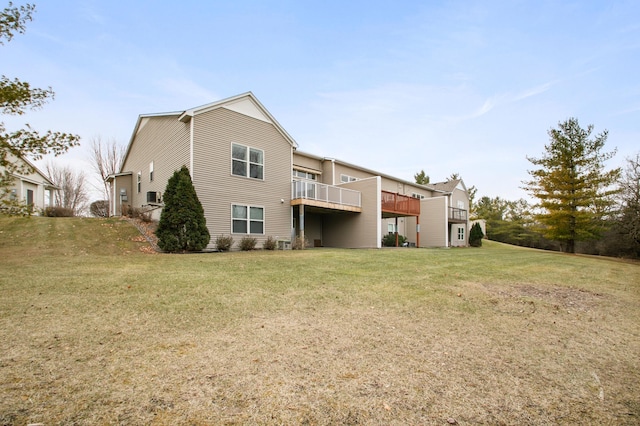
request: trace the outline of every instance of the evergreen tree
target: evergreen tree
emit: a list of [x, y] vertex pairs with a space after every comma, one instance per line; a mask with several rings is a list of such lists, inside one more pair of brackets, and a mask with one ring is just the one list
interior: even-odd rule
[[163, 250], [169, 252], [200, 251], [205, 248], [209, 242], [210, 236], [207, 226], [203, 208], [198, 198], [187, 167], [183, 166], [180, 170], [175, 172], [168, 182], [164, 195], [164, 205], [156, 233], [158, 240], [158, 246]]
[[481, 247], [482, 245], [482, 239], [484, 236], [484, 234], [480, 225], [477, 221], [471, 228], [470, 230], [469, 237], [469, 244], [473, 247]]
[[620, 175], [620, 168], [604, 171], [604, 162], [615, 156], [615, 152], [601, 153], [607, 138], [606, 130], [589, 140], [594, 125], [589, 125], [585, 130], [580, 127], [577, 119], [571, 118], [558, 124], [558, 129], [549, 129], [550, 143], [545, 146], [545, 154], [540, 158], [526, 158], [538, 168], [529, 172], [533, 179], [525, 183], [525, 189], [538, 199], [537, 207], [543, 211], [535, 217], [543, 226], [542, 233], [547, 238], [560, 242], [563, 252], [575, 253], [575, 241], [597, 239], [604, 229], [605, 218], [614, 204], [613, 195], [618, 191], [611, 188]]
[[414, 178], [416, 183], [421, 185], [425, 185], [430, 183], [430, 177], [426, 174], [424, 170], [422, 170], [418, 173], [414, 174]]

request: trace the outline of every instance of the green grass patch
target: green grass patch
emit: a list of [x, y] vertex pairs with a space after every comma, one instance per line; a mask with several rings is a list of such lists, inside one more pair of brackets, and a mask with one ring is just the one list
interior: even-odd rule
[[0, 218], [0, 418], [0, 424], [138, 423], [248, 424], [442, 424], [452, 417], [460, 423], [509, 424], [635, 424], [640, 417], [637, 386], [640, 381], [640, 268], [637, 263], [532, 250], [485, 241], [482, 248], [270, 251], [194, 254], [153, 254], [133, 226], [120, 219], [34, 218]]

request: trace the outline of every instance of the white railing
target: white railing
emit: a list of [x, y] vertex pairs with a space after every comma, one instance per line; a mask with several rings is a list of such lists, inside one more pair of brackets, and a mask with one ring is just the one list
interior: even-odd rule
[[315, 182], [302, 180], [292, 180], [292, 199], [307, 199], [349, 206], [361, 207], [361, 195], [360, 191], [323, 184]]

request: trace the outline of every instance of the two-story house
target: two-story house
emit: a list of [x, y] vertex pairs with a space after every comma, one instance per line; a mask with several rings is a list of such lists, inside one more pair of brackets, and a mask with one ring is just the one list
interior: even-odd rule
[[[203, 206], [208, 227], [213, 241], [217, 235], [231, 235], [237, 240], [247, 235], [258, 238], [259, 245], [269, 236], [286, 242], [300, 237], [312, 246], [356, 248], [380, 248], [383, 233], [389, 232], [390, 226], [407, 236], [413, 245], [420, 247], [466, 245], [468, 197], [463, 183], [459, 181], [433, 185], [419, 185], [335, 159], [321, 157], [299, 151], [295, 141], [251, 92], [188, 110], [139, 116], [119, 173], [109, 177], [112, 194], [111, 214], [119, 215], [125, 205], [160, 211], [162, 204], [162, 194], [171, 175], [184, 164], [189, 168], [197, 194]], [[402, 220], [402, 230], [397, 220]]]

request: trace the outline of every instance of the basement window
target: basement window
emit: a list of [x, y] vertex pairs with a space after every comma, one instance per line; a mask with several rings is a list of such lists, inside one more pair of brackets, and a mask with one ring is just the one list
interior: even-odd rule
[[237, 234], [264, 234], [264, 208], [262, 207], [234, 204], [236, 205], [232, 205], [232, 233]]

